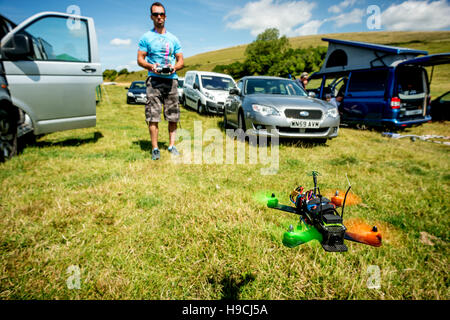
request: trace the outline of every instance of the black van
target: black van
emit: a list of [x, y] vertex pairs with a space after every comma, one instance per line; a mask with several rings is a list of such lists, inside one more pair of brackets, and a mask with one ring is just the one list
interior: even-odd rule
[[[343, 99], [338, 107], [341, 115], [341, 123], [354, 124], [360, 124], [371, 126], [405, 127], [424, 123], [431, 120], [430, 111], [430, 80], [424, 67], [450, 63], [450, 53], [430, 55], [425, 51], [352, 41], [348, 41], [324, 38], [323, 40], [329, 42], [327, 57], [321, 70], [310, 77], [310, 79], [321, 79], [320, 87], [312, 90], [317, 98], [326, 100], [343, 94]], [[417, 58], [418, 54], [426, 56]]]

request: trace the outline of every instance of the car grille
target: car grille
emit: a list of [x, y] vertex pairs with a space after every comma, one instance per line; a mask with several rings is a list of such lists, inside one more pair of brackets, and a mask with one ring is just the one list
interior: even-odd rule
[[[290, 109], [286, 109], [284, 112], [286, 117], [289, 118], [297, 119], [301, 119], [318, 120], [322, 118], [322, 111], [320, 110], [308, 110]], [[301, 116], [300, 113], [305, 111], [308, 112], [308, 116]]]
[[277, 130], [281, 133], [287, 133], [285, 134], [294, 133], [302, 133], [321, 134], [325, 134], [329, 129], [328, 127], [324, 128], [319, 128], [313, 129], [309, 128], [305, 129], [300, 128], [280, 127], [276, 126]]

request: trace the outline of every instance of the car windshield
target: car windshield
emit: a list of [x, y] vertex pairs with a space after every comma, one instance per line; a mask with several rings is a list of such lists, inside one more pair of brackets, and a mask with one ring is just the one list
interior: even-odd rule
[[285, 79], [249, 79], [246, 83], [245, 94], [267, 94], [271, 95], [274, 94], [278, 95], [301, 96], [307, 96], [306, 92], [298, 85], [294, 81]]
[[130, 89], [144, 89], [146, 87], [144, 82], [135, 82], [131, 85]]
[[202, 84], [203, 88], [210, 90], [225, 90], [227, 91], [235, 86], [232, 79], [224, 77], [216, 76], [203, 76], [201, 77], [202, 81]]

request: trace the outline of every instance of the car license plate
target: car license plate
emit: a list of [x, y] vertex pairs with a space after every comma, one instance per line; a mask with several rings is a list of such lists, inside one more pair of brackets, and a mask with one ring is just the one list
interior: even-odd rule
[[302, 120], [292, 120], [291, 123], [291, 128], [319, 128], [320, 124], [320, 121]]
[[136, 100], [138, 102], [146, 103], [146, 99], [147, 101], [146, 97], [137, 97]]
[[423, 113], [422, 109], [419, 109], [415, 110], [409, 110], [405, 111], [405, 115], [408, 116], [421, 114]]

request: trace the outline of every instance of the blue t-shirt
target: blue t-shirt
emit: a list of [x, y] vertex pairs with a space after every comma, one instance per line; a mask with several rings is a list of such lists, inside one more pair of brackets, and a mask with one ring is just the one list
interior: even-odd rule
[[[170, 64], [175, 67], [176, 61], [175, 54], [181, 53], [182, 51], [181, 45], [177, 37], [167, 31], [163, 34], [160, 34], [153, 29], [142, 36], [139, 42], [139, 51], [143, 51], [147, 53], [146, 61], [151, 64], [159, 63], [162, 67], [163, 65]], [[152, 76], [174, 79], [178, 79], [176, 72], [168, 76], [166, 75], [160, 75], [149, 71], [147, 75]]]

